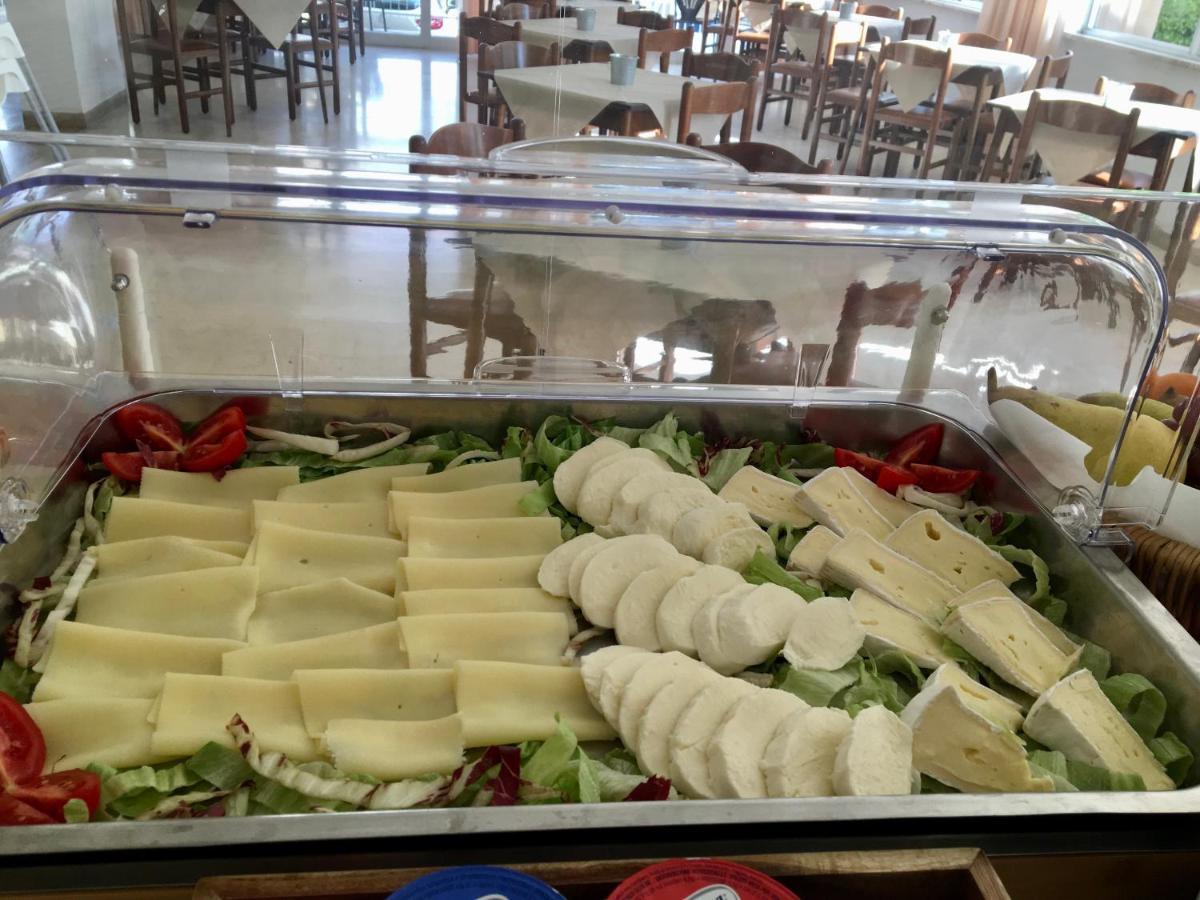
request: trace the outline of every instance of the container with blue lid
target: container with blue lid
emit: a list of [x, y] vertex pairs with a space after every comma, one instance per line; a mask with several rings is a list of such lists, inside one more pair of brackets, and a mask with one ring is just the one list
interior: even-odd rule
[[562, 895], [547, 884], [536, 878], [515, 870], [494, 866], [477, 865], [451, 868], [429, 874], [415, 880], [391, 894], [387, 900], [488, 900], [562, 900]]

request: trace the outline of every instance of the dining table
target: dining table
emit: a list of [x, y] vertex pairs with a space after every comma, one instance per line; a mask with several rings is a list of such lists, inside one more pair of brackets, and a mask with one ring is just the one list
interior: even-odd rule
[[614, 53], [637, 56], [640, 28], [629, 25], [616, 24], [615, 15], [612, 22], [604, 22], [598, 18], [594, 28], [587, 31], [581, 30], [575, 18], [555, 18], [523, 20], [521, 24], [521, 34], [523, 42], [545, 47], [558, 43], [560, 50], [575, 40], [607, 43]]
[[[836, 11], [830, 11], [830, 22], [835, 23], [854, 23], [867, 26], [867, 40], [877, 42], [882, 40], [895, 41], [900, 39], [903, 33], [904, 23], [903, 18], [892, 18], [854, 14], [844, 18], [838, 15]], [[760, 2], [760, 0], [743, 0], [741, 7], [742, 18], [756, 31], [769, 31], [773, 13], [779, 4]], [[788, 38], [785, 32], [785, 43]]]
[[[235, 7], [257, 30], [272, 47], [280, 47], [309, 4], [311, 0], [226, 0], [230, 5]], [[215, 0], [175, 0], [179, 22], [188, 22], [197, 14], [210, 14], [214, 12]]]
[[[601, 25], [617, 25], [618, 11], [623, 8], [627, 10], [639, 9], [642, 5], [625, 0], [564, 0], [561, 6], [577, 10], [583, 9], [596, 11], [596, 24]], [[574, 19], [569, 19], [570, 24], [574, 23]], [[541, 20], [529, 20], [535, 22]]]

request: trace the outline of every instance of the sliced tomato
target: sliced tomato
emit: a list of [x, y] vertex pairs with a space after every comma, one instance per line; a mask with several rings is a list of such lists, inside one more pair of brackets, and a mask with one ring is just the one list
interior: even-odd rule
[[885, 464], [880, 470], [875, 480], [878, 487], [894, 495], [901, 486], [917, 483], [918, 477], [911, 471], [896, 465]]
[[835, 465], [839, 467], [848, 467], [853, 468], [873, 481], [886, 464], [882, 461], [866, 454], [835, 447], [834, 454]]
[[965, 493], [981, 476], [980, 470], [970, 469], [955, 469], [930, 465], [914, 464], [910, 467], [917, 480], [917, 484], [921, 489], [933, 493]]
[[239, 406], [225, 406], [198, 424], [187, 436], [188, 451], [194, 446], [218, 444], [231, 433], [244, 431], [246, 424], [245, 414]]
[[91, 816], [99, 806], [101, 786], [100, 777], [94, 773], [80, 769], [73, 769], [31, 779], [21, 783], [8, 786], [7, 793], [20, 802], [60, 822], [65, 820], [63, 809], [67, 802], [73, 799], [83, 800]]
[[[146, 455], [139, 451], [123, 452], [106, 452], [101, 455], [101, 462], [109, 472], [126, 482], [135, 483], [140, 482], [143, 470], [148, 464]], [[171, 469], [178, 469], [181, 453], [174, 451], [155, 450], [149, 452], [154, 468]]]
[[155, 450], [182, 450], [185, 442], [182, 425], [172, 413], [156, 404], [148, 403], [137, 403], [119, 409], [114, 415], [115, 424], [122, 436], [130, 443], [142, 442]]
[[182, 457], [181, 466], [186, 472], [211, 472], [223, 469], [233, 464], [244, 454], [247, 448], [247, 442], [244, 431], [238, 430], [229, 433], [212, 443], [190, 444]]
[[39, 728], [21, 704], [8, 694], [0, 692], [0, 790], [6, 784], [21, 782], [40, 775], [45, 761], [46, 750], [44, 740]]
[[0, 827], [13, 826], [54, 824], [56, 820], [0, 790]]
[[936, 460], [944, 437], [944, 425], [935, 423], [918, 428], [898, 440], [885, 457], [885, 462], [898, 466], [908, 466], [914, 464], [930, 464]]
[[269, 397], [256, 395], [234, 397], [218, 408], [217, 412], [232, 407], [236, 407], [242, 410], [247, 417], [266, 414], [270, 407]]

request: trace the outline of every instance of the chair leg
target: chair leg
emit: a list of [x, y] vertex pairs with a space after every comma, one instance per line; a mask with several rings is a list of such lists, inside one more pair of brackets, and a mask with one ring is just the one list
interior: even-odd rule
[[324, 69], [321, 46], [319, 40], [318, 15], [316, 5], [310, 5], [309, 27], [313, 50], [313, 62], [317, 85], [319, 92], [323, 118], [326, 125], [329, 120], [327, 102], [325, 91]]
[[222, 88], [222, 98], [227, 138], [232, 136], [232, 128], [234, 121], [233, 99], [230, 56], [230, 48], [226, 26], [225, 12], [223, 8], [224, 4], [220, 2], [217, 5], [217, 25], [219, 52], [220, 73]]
[[821, 135], [822, 123], [826, 91], [828, 84], [828, 69], [819, 74], [819, 84], [815, 97], [810, 94], [809, 107], [808, 113], [806, 118], [811, 121], [815, 118], [810, 146], [809, 159], [809, 164], [815, 164]]
[[257, 88], [254, 70], [254, 61], [253, 44], [254, 40], [253, 27], [248, 19], [244, 19], [244, 27], [241, 43], [244, 86], [248, 106], [253, 111], [257, 111]]
[[187, 92], [182, 61], [177, 53], [173, 58], [173, 63], [175, 82], [181, 129], [184, 134], [189, 133], [189, 123], [187, 105]]
[[154, 84], [154, 111], [157, 116], [160, 107], [166, 104], [166, 80], [161, 59], [158, 57], [154, 57], [152, 63], [152, 73]]
[[210, 107], [209, 98], [207, 93], [211, 87], [207, 56], [196, 61], [199, 88], [201, 93], [200, 100], [200, 105], [202, 113], [207, 114], [210, 112]]
[[[332, 78], [333, 108], [334, 115], [340, 115], [340, 45], [341, 37], [337, 28], [336, 14], [331, 21], [331, 44]], [[355, 43], [352, 33], [349, 39], [351, 57], [355, 54], [354, 47]]]
[[290, 39], [285, 42], [283, 49], [289, 120], [295, 121], [297, 113], [296, 92], [296, 78], [294, 64], [294, 41]]
[[358, 31], [359, 43], [359, 55], [365, 57], [365, 37], [364, 8], [366, 0], [352, 0], [353, 8], [352, 14], [357, 14], [357, 20], [356, 26]]

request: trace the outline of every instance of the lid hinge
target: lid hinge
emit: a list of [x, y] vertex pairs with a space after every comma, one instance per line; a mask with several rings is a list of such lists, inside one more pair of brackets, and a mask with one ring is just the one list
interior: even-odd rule
[[0, 545], [14, 543], [24, 531], [37, 517], [37, 504], [28, 499], [28, 488], [23, 480], [9, 477], [0, 482]]

